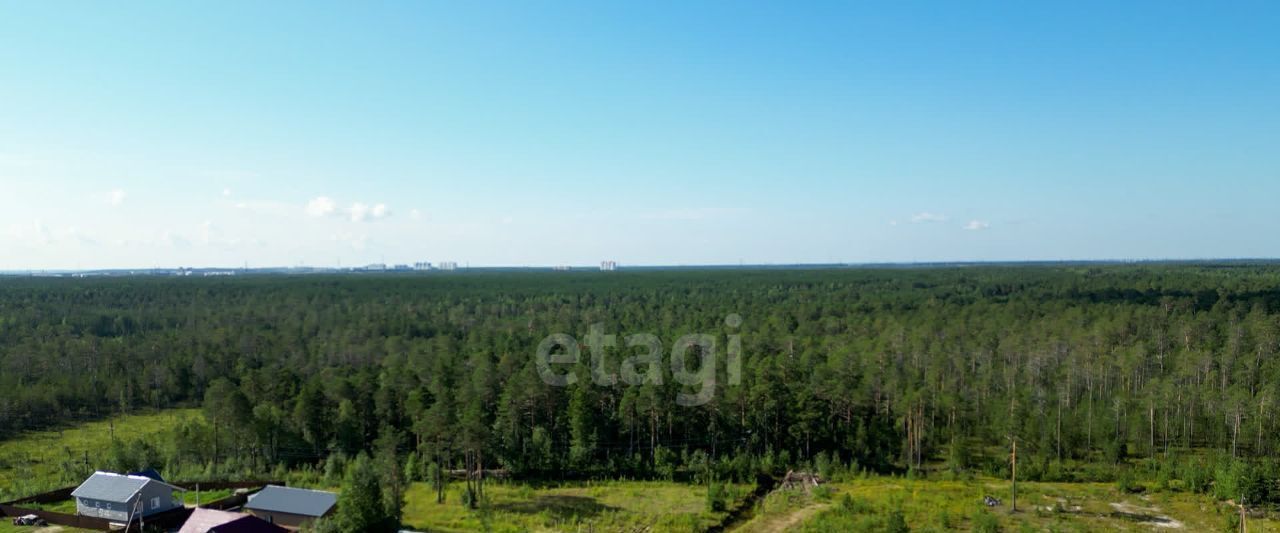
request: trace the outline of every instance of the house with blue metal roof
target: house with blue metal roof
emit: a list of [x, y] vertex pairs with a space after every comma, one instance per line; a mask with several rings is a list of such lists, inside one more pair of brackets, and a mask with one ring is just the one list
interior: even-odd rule
[[137, 518], [142, 518], [183, 506], [180, 494], [184, 489], [145, 476], [127, 475], [98, 471], [91, 476], [70, 494], [76, 501], [77, 515], [102, 518], [121, 523], [128, 523]]

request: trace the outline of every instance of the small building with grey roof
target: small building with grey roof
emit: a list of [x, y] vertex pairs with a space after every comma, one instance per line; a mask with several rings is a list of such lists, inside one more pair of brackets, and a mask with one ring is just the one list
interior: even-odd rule
[[290, 529], [297, 529], [307, 523], [332, 514], [337, 501], [337, 494], [330, 492], [268, 485], [256, 494], [250, 495], [243, 508], [245, 512], [274, 524]]

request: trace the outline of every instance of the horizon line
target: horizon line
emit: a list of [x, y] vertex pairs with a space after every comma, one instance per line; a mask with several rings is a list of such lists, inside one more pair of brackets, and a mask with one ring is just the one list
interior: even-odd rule
[[[1280, 257], [1212, 257], [1208, 258], [1165, 258], [1035, 259], [896, 261], [832, 262], [674, 263], [648, 263], [626, 264], [618, 262], [615, 270], [697, 269], [806, 268], [821, 269], [870, 267], [939, 266], [970, 266], [1089, 264], [1105, 265], [1144, 264], [1280, 263]], [[452, 272], [468, 270], [512, 270], [601, 271], [601, 264], [485, 264], [479, 265], [457, 264], [452, 268], [440, 268], [438, 262], [426, 269], [414, 268], [412, 263], [372, 263], [358, 266], [282, 265], [260, 266], [160, 266], [138, 267], [62, 268], [36, 268], [0, 269], [0, 275], [107, 273], [122, 274], [126, 273], [183, 272], [244, 272], [255, 273], [317, 271], [323, 273], [357, 273]]]

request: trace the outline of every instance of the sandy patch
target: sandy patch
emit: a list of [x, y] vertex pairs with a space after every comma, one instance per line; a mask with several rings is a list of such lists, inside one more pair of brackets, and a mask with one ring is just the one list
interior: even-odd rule
[[1151, 507], [1141, 507], [1121, 502], [1113, 502], [1109, 504], [1115, 511], [1112, 516], [1133, 521], [1154, 527], [1173, 529], [1181, 529], [1185, 527], [1183, 523], [1166, 515], [1160, 514], [1159, 508]]

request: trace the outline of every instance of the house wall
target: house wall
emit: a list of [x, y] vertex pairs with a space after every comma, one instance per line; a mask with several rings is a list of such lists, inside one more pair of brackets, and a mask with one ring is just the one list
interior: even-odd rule
[[[175, 495], [173, 489], [165, 485], [155, 482], [146, 484], [138, 494], [142, 499], [142, 514], [144, 517], [153, 514], [169, 510], [181, 506], [181, 502], [174, 502]], [[159, 498], [159, 506], [153, 506], [153, 498]]]
[[102, 518], [114, 521], [125, 522], [129, 519], [129, 512], [127, 504], [82, 498], [76, 498], [77, 510], [77, 515]]
[[244, 511], [263, 520], [288, 529], [294, 530], [298, 529], [306, 523], [316, 519], [314, 517], [285, 513], [264, 511], [260, 510], [244, 509]]

